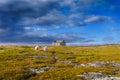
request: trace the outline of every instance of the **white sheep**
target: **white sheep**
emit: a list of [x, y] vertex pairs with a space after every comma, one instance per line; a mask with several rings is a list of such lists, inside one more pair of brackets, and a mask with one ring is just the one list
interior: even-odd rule
[[36, 52], [39, 48], [39, 46], [37, 44], [34, 49]]
[[48, 47], [46, 45], [43, 49], [44, 52], [47, 52], [48, 51]]

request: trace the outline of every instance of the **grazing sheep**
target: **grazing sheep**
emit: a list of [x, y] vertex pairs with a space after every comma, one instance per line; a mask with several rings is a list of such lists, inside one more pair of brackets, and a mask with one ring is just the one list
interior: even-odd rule
[[44, 52], [47, 52], [48, 51], [48, 47], [46, 45], [43, 49]]
[[39, 48], [39, 46], [37, 44], [34, 49], [36, 52]]

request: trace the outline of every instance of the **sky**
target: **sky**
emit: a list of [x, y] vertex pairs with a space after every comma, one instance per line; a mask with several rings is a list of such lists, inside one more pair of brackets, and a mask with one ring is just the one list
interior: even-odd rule
[[68, 45], [82, 45], [103, 44], [119, 44], [120, 42], [120, 35], [119, 37], [120, 31], [120, 0], [0, 0], [0, 43], [6, 44], [7, 43], [31, 44], [51, 44], [52, 41], [57, 40], [64, 40], [66, 41]]

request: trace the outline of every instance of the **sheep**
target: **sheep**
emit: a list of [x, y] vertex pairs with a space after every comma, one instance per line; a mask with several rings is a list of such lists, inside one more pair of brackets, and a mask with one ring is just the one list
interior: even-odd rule
[[38, 51], [39, 47], [37, 44], [34, 49], [36, 51]]
[[46, 45], [43, 49], [44, 52], [47, 52], [48, 51], [48, 47]]

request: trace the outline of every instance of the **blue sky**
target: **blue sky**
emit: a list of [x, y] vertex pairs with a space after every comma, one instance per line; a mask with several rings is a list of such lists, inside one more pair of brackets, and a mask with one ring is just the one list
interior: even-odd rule
[[120, 0], [0, 0], [0, 43], [23, 43], [32, 44], [36, 43], [43, 44], [50, 44], [52, 41], [57, 40], [61, 40], [61, 39], [65, 40], [68, 44], [75, 45], [79, 45], [100, 44], [107, 44], [120, 43], [120, 35], [119, 37], [120, 31]]

